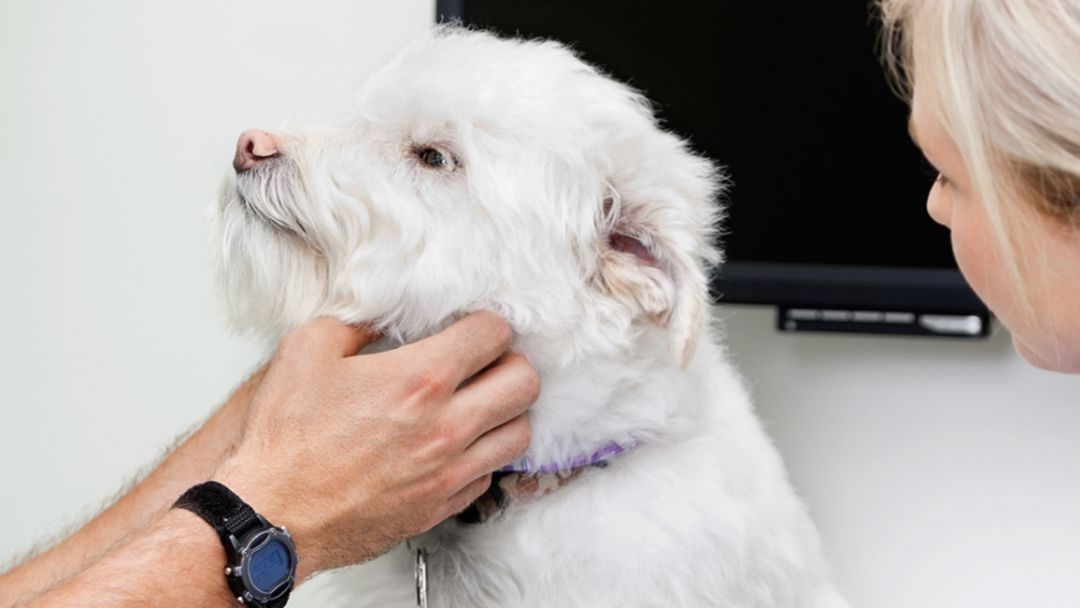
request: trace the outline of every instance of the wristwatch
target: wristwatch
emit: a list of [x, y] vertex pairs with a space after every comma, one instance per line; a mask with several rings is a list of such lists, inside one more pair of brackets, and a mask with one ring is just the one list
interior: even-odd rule
[[285, 606], [295, 582], [296, 569], [299, 559], [292, 539], [285, 527], [275, 527], [223, 484], [211, 481], [191, 487], [172, 506], [192, 511], [210, 524], [217, 531], [225, 550], [228, 561], [225, 570], [226, 582], [239, 603], [259, 608], [280, 608]]

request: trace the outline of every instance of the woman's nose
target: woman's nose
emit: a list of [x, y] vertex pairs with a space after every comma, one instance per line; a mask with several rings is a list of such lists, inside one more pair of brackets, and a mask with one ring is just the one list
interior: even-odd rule
[[939, 224], [947, 228], [951, 228], [952, 208], [951, 193], [944, 191], [940, 183], [936, 183], [929, 194], [927, 201], [927, 212], [932, 219]]
[[243, 131], [239, 138], [233, 164], [237, 173], [248, 171], [264, 160], [277, 156], [280, 152], [279, 143], [276, 137], [270, 133], [254, 129]]

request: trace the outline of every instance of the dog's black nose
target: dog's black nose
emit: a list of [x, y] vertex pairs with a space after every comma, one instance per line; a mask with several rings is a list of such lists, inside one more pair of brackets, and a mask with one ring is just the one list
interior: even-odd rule
[[278, 139], [270, 133], [260, 130], [250, 129], [242, 133], [239, 138], [233, 164], [235, 169], [238, 173], [250, 170], [263, 160], [277, 156], [280, 152]]

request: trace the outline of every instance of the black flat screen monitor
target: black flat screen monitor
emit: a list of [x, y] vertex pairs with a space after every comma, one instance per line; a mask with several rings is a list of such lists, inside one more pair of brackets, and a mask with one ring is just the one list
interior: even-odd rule
[[988, 314], [955, 267], [947, 232], [926, 215], [925, 198], [935, 176], [907, 134], [908, 107], [891, 92], [879, 60], [877, 25], [870, 2], [857, 0], [755, 2], [735, 0], [439, 0], [436, 13], [440, 21], [458, 21], [505, 35], [556, 39], [572, 46], [583, 58], [647, 94], [665, 127], [689, 139], [696, 150], [720, 164], [731, 179], [723, 239], [726, 261], [713, 277], [713, 293], [723, 302], [777, 305], [779, 328], [790, 330], [825, 330], [967, 336], [984, 336], [989, 330]]

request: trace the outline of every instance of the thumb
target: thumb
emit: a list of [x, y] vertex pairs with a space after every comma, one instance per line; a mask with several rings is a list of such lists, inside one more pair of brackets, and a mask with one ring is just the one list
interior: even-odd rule
[[319, 346], [320, 351], [343, 357], [349, 357], [355, 355], [361, 350], [381, 338], [380, 334], [367, 325], [353, 325], [345, 323], [335, 318], [323, 316], [313, 320], [310, 324]]

